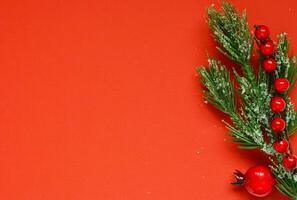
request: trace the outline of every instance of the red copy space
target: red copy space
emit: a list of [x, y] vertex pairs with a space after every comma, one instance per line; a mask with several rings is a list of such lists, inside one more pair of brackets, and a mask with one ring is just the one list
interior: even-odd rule
[[[241, 189], [230, 186], [233, 169], [243, 170], [253, 165], [264, 163], [263, 156], [255, 152], [237, 150], [235, 145], [226, 140], [226, 131], [220, 120], [223, 115], [203, 102], [201, 89], [194, 75], [194, 68], [201, 64], [206, 64], [207, 52], [211, 55], [218, 55], [205, 22], [206, 7], [217, 1], [205, 0], [152, 0], [148, 1], [130, 0], [53, 0], [49, 1], [31, 0], [2, 0], [0, 4], [0, 67], [0, 130], [1, 134], [0, 145], [0, 199], [5, 200], [211, 200], [222, 199], [227, 200], [254, 199]], [[297, 50], [297, 2], [292, 0], [282, 1], [233, 0], [233, 3], [240, 9], [247, 8], [250, 24], [265, 24], [269, 26], [274, 37], [283, 30], [288, 33], [293, 49]], [[267, 200], [286, 200], [278, 192], [274, 192]], [[297, 102], [296, 89], [292, 93], [293, 101]], [[297, 140], [293, 139], [293, 144], [297, 151]]]

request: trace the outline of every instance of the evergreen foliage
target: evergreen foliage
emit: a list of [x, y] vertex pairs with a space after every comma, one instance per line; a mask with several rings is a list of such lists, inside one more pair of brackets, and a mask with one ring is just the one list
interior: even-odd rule
[[[217, 49], [223, 54], [233, 61], [239, 66], [229, 70], [219, 61], [214, 58], [208, 58], [208, 67], [201, 66], [196, 69], [201, 75], [201, 81], [204, 86], [205, 99], [221, 111], [228, 115], [233, 123], [225, 122], [226, 126], [230, 131], [231, 136], [240, 148], [249, 149], [259, 149], [266, 153], [271, 160], [271, 168], [276, 178], [277, 182], [276, 188], [284, 194], [294, 199], [297, 199], [297, 176], [294, 171], [286, 170], [282, 165], [282, 159], [284, 155], [277, 153], [273, 148], [273, 144], [276, 140], [275, 134], [270, 127], [270, 121], [276, 115], [270, 108], [270, 103], [271, 99], [275, 93], [271, 79], [271, 75], [266, 73], [260, 65], [257, 74], [255, 69], [250, 63], [250, 61], [253, 50], [254, 39], [249, 27], [245, 10], [241, 15], [229, 2], [223, 2], [221, 11], [216, 10], [212, 5], [207, 11], [208, 17], [208, 24], [218, 45]], [[296, 57], [289, 58], [289, 46], [286, 33], [278, 35], [278, 43], [275, 57], [278, 67], [273, 75], [275, 78], [280, 77], [284, 77], [288, 79], [291, 85], [290, 90], [294, 85], [297, 72]], [[283, 113], [287, 126], [284, 134], [289, 141], [289, 137], [297, 130], [297, 113], [287, 93], [283, 93], [282, 96], [288, 105]], [[265, 140], [264, 131], [269, 138], [269, 141]], [[234, 85], [235, 80], [239, 86], [237, 90]], [[264, 58], [259, 53], [260, 61]], [[230, 77], [234, 75], [234, 80]], [[239, 101], [236, 97], [240, 97]]]

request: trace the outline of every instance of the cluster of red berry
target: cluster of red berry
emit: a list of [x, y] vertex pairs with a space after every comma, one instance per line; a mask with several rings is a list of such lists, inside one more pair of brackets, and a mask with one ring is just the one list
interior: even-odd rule
[[[264, 25], [255, 25], [255, 35], [259, 42], [259, 48], [262, 55], [266, 57], [262, 63], [262, 67], [267, 73], [271, 73], [275, 71], [277, 67], [277, 63], [274, 57], [275, 50], [273, 42], [269, 37], [270, 33], [269, 28]], [[295, 169], [297, 164], [297, 156], [288, 153], [289, 146], [289, 142], [285, 139], [281, 137], [281, 132], [285, 130], [286, 126], [285, 120], [280, 117], [275, 117], [271, 122], [271, 128], [274, 132], [278, 134], [279, 140], [274, 143], [274, 150], [280, 153], [285, 153], [289, 155], [284, 156], [283, 161], [283, 165], [286, 169], [291, 170]], [[271, 101], [270, 106], [273, 111], [277, 113], [282, 113], [285, 109], [286, 105], [286, 101], [281, 97], [289, 88], [290, 84], [288, 79], [279, 77], [274, 80], [274, 86], [276, 93], [275, 97]]]

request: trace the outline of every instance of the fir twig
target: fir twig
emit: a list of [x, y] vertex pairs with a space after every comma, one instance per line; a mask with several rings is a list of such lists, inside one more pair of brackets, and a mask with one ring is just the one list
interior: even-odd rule
[[249, 81], [254, 82], [255, 78], [253, 69], [249, 62], [252, 52], [253, 47], [252, 36], [248, 26], [246, 12], [243, 13], [241, 17], [239, 13], [230, 3], [224, 2], [222, 5], [222, 13], [218, 12], [213, 6], [208, 9], [208, 22], [209, 26], [213, 33], [215, 39], [219, 44], [218, 50], [232, 60], [240, 64]]
[[196, 68], [202, 77], [201, 81], [207, 90], [204, 90], [205, 97], [207, 101], [208, 101], [217, 108], [228, 115], [231, 119], [233, 121], [233, 125], [229, 124], [225, 122], [226, 126], [230, 131], [234, 141], [238, 143], [241, 148], [251, 149], [256, 148], [261, 148], [264, 141], [262, 137], [262, 133], [261, 128], [257, 122], [257, 121], [250, 120], [244, 115], [240, 115], [237, 111], [235, 95], [234, 86], [233, 82], [230, 78], [230, 74], [226, 67], [219, 62], [214, 59], [209, 58], [209, 68], [202, 67]]
[[236, 112], [236, 105], [235, 98], [234, 85], [231, 80], [230, 78], [230, 74], [226, 68], [226, 67], [216, 60], [211, 58], [208, 59], [209, 65], [208, 69], [201, 67], [197, 68], [197, 71], [201, 74], [203, 78], [201, 80], [202, 84], [208, 89], [208, 91], [204, 91], [205, 97], [207, 101], [208, 101], [221, 111], [229, 115], [232, 113]]

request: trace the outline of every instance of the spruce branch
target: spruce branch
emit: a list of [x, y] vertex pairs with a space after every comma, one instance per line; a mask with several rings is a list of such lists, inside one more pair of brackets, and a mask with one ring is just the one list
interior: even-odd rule
[[285, 33], [281, 33], [283, 34], [278, 35], [278, 42], [277, 51], [275, 55], [275, 59], [277, 60], [277, 69], [275, 72], [276, 78], [283, 77], [288, 77], [288, 72], [291, 65], [290, 64], [290, 60], [288, 54], [289, 44], [287, 40], [287, 37]]
[[274, 175], [276, 179], [276, 188], [282, 193], [287, 196], [292, 198], [293, 199], [297, 199], [297, 183], [296, 185], [297, 180], [297, 176], [293, 172], [289, 171], [286, 170], [283, 166], [276, 163], [275, 161], [271, 160], [272, 161], [272, 165], [270, 166]]
[[227, 127], [230, 131], [234, 141], [238, 143], [241, 148], [250, 149], [261, 148], [264, 141], [262, 134], [261, 128], [256, 120], [248, 120], [248, 117], [244, 114], [240, 115], [237, 110], [236, 105], [236, 101], [234, 88], [234, 84], [230, 78], [230, 74], [226, 67], [216, 60], [210, 57], [208, 68], [202, 67], [197, 68], [197, 71], [202, 75], [201, 83], [205, 86], [206, 90], [204, 90], [205, 97], [207, 101], [208, 101], [217, 108], [228, 115], [232, 119], [233, 125], [226, 122], [225, 123]]
[[294, 86], [296, 82], [297, 66], [296, 62], [297, 56], [293, 56], [290, 60], [290, 66], [288, 70], [288, 75], [287, 77], [289, 81], [291, 84], [289, 90], [290, 91]]
[[[269, 113], [269, 106], [270, 98], [268, 82], [265, 73], [261, 73], [261, 77], [257, 80], [253, 68], [249, 62], [253, 48], [253, 38], [247, 22], [246, 12], [244, 11], [242, 15], [229, 3], [223, 1], [222, 8], [222, 12], [218, 12], [213, 6], [208, 9], [208, 24], [213, 33], [215, 40], [219, 43], [220, 47], [218, 47], [219, 51], [240, 65], [244, 73], [244, 76], [240, 76], [235, 69], [234, 72], [236, 80], [239, 84], [240, 88], [239, 90], [242, 101], [239, 109], [240, 115], [236, 109], [231, 113], [227, 113], [233, 122], [234, 125], [226, 124], [232, 135], [241, 148], [260, 148], [267, 153], [272, 153], [271, 146], [265, 144], [262, 132], [262, 122], [267, 133], [270, 134], [271, 132], [267, 116]], [[208, 88], [209, 83], [206, 87], [210, 92], [214, 89]], [[213, 104], [217, 107], [218, 101]], [[212, 98], [210, 102], [211, 103], [215, 102]], [[219, 109], [226, 113], [225, 109]], [[224, 105], [220, 105], [220, 108], [224, 107]], [[208, 94], [205, 98], [209, 99]], [[223, 102], [220, 99], [219, 102]], [[215, 68], [211, 70], [212, 72]]]
[[222, 12], [217, 11], [213, 6], [208, 9], [208, 23], [210, 28], [213, 33], [214, 38], [219, 44], [218, 50], [232, 60], [236, 62], [241, 65], [243, 71], [247, 77], [248, 81], [254, 82], [255, 78], [253, 69], [249, 62], [252, 53], [253, 47], [253, 39], [252, 35], [248, 26], [246, 13], [244, 10], [242, 16], [240, 14], [231, 4], [227, 2], [223, 2], [222, 7]]
[[294, 106], [289, 97], [287, 97], [286, 100], [287, 104], [285, 112], [286, 112], [286, 116], [285, 120], [287, 125], [287, 132], [289, 136], [293, 135], [297, 130], [297, 112], [295, 110]]
[[258, 106], [259, 106], [258, 115], [256, 116], [259, 121], [259, 122], [265, 130], [270, 139], [270, 144], [272, 144], [275, 140], [273, 133], [274, 134], [270, 126], [270, 119], [272, 118], [274, 114], [271, 110], [270, 106], [270, 102], [272, 97], [271, 91], [270, 76], [263, 70], [262, 66], [259, 66], [258, 74], [257, 87], [255, 87], [255, 96], [258, 101], [256, 101]]
[[[261, 68], [259, 68], [259, 77], [256, 85], [252, 85], [246, 78], [241, 76], [234, 70], [235, 77], [239, 85], [239, 94], [241, 98], [241, 103], [240, 108], [245, 117], [246, 121], [251, 127], [255, 127], [250, 131], [252, 131], [258, 134], [253, 136], [257, 141], [258, 139], [259, 146], [265, 153], [271, 154], [272, 151], [271, 146], [267, 145], [264, 140], [262, 130], [263, 128], [269, 136], [273, 135], [270, 125], [269, 119], [271, 118], [272, 114], [270, 107], [270, 103], [271, 97], [270, 90], [266, 74], [265, 74]], [[271, 139], [271, 140], [272, 143], [275, 140]]]
[[204, 67], [198, 67], [197, 70], [202, 76], [201, 82], [209, 91], [204, 90], [205, 99], [215, 106], [216, 108], [229, 115], [232, 113], [236, 112], [236, 105], [235, 98], [234, 85], [230, 78], [230, 74], [224, 65], [223, 65], [218, 61], [212, 58], [208, 58], [209, 65], [208, 69]]

